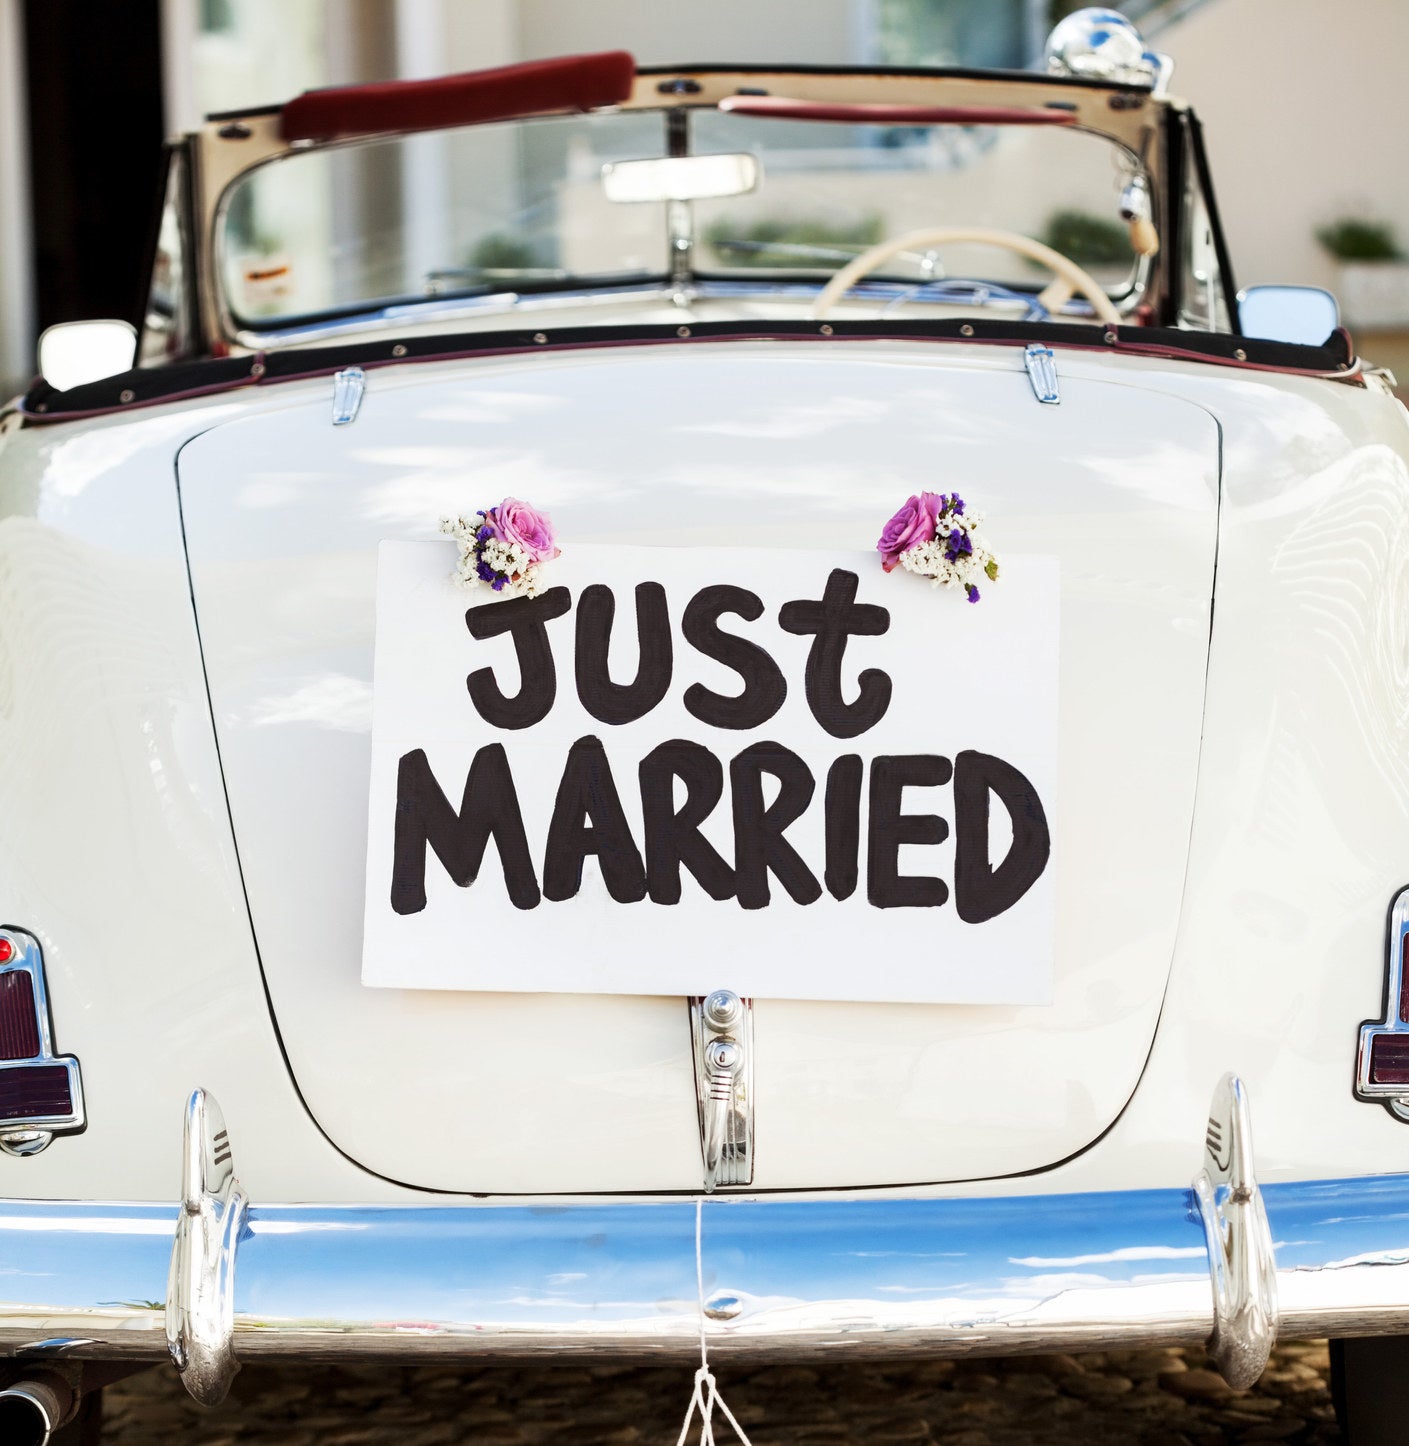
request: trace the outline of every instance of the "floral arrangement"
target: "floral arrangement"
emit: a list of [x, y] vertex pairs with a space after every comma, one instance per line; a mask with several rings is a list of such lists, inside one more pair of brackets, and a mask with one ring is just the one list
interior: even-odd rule
[[980, 601], [979, 579], [998, 580], [1000, 564], [978, 535], [982, 520], [981, 515], [967, 511], [962, 496], [924, 492], [909, 498], [887, 523], [877, 544], [886, 573], [898, 566], [931, 579], [935, 586], [962, 587], [970, 603]]
[[495, 592], [508, 596], [535, 596], [538, 591], [540, 566], [560, 555], [551, 521], [547, 515], [516, 498], [506, 498], [498, 505], [465, 517], [442, 518], [439, 530], [454, 539], [460, 548], [455, 578], [464, 587], [487, 585]]

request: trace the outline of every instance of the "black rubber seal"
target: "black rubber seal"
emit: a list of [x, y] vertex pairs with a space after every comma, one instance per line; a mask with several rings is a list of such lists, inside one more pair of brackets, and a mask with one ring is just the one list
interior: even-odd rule
[[718, 322], [675, 325], [599, 326], [510, 330], [342, 341], [325, 347], [286, 350], [136, 369], [60, 393], [39, 379], [23, 398], [19, 410], [35, 423], [115, 411], [234, 388], [331, 373], [347, 366], [373, 367], [407, 362], [589, 347], [804, 339], [824, 344], [860, 340], [924, 341], [1024, 345], [1035, 341], [1057, 348], [1082, 348], [1208, 361], [1316, 375], [1349, 370], [1355, 358], [1347, 335], [1340, 331], [1317, 347], [1158, 327], [947, 319], [942, 321], [773, 321], [764, 325]]

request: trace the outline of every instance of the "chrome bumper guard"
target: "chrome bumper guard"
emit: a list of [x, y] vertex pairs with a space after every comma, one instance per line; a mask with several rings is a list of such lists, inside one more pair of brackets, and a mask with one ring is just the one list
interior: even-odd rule
[[[22, 1358], [175, 1359], [193, 1396], [218, 1402], [240, 1361], [282, 1356], [306, 1359], [591, 1356], [683, 1359], [697, 1355], [702, 1307], [711, 1353], [764, 1357], [1000, 1354], [1209, 1342], [1229, 1381], [1246, 1385], [1260, 1373], [1274, 1338], [1409, 1330], [1409, 1175], [1256, 1186], [1250, 1171], [1246, 1094], [1231, 1075], [1216, 1091], [1202, 1170], [1191, 1188], [1046, 1196], [932, 1199], [711, 1197], [640, 1203], [380, 1207], [248, 1205], [236, 1182], [219, 1110], [199, 1090], [188, 1105], [182, 1206], [2, 1201], [0, 1206], [0, 1353]], [[696, 1207], [701, 1209], [702, 1304], [696, 1286]]]

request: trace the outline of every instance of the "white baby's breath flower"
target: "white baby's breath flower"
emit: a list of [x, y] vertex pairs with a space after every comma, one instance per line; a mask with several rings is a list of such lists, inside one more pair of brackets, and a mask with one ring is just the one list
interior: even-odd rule
[[[931, 579], [933, 586], [962, 589], [971, 601], [977, 601], [983, 584], [997, 580], [998, 562], [978, 535], [983, 515], [972, 511], [962, 514], [946, 511], [940, 513], [936, 535], [929, 541], [917, 544], [898, 555], [898, 562], [908, 571]], [[967, 551], [953, 545], [956, 540], [969, 545]]]
[[[453, 539], [458, 545], [457, 562], [452, 576], [459, 585], [467, 588], [490, 587], [498, 597], [536, 596], [539, 590], [539, 564], [525, 547], [504, 537], [492, 536], [481, 541], [479, 532], [486, 527], [487, 513], [480, 511], [469, 517], [442, 517], [439, 523], [439, 531]], [[482, 567], [492, 575], [488, 580], [481, 574]], [[546, 527], [546, 519], [539, 514], [539, 522]], [[551, 546], [551, 529], [547, 535]], [[513, 503], [522, 509], [525, 504]]]

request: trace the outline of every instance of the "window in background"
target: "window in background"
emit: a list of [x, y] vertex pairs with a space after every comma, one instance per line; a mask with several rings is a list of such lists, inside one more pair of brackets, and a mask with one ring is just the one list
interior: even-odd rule
[[887, 65], [941, 67], [950, 66], [1019, 69], [1032, 65], [1041, 52], [1049, 26], [1049, 0], [879, 0], [876, 6], [877, 60]]

